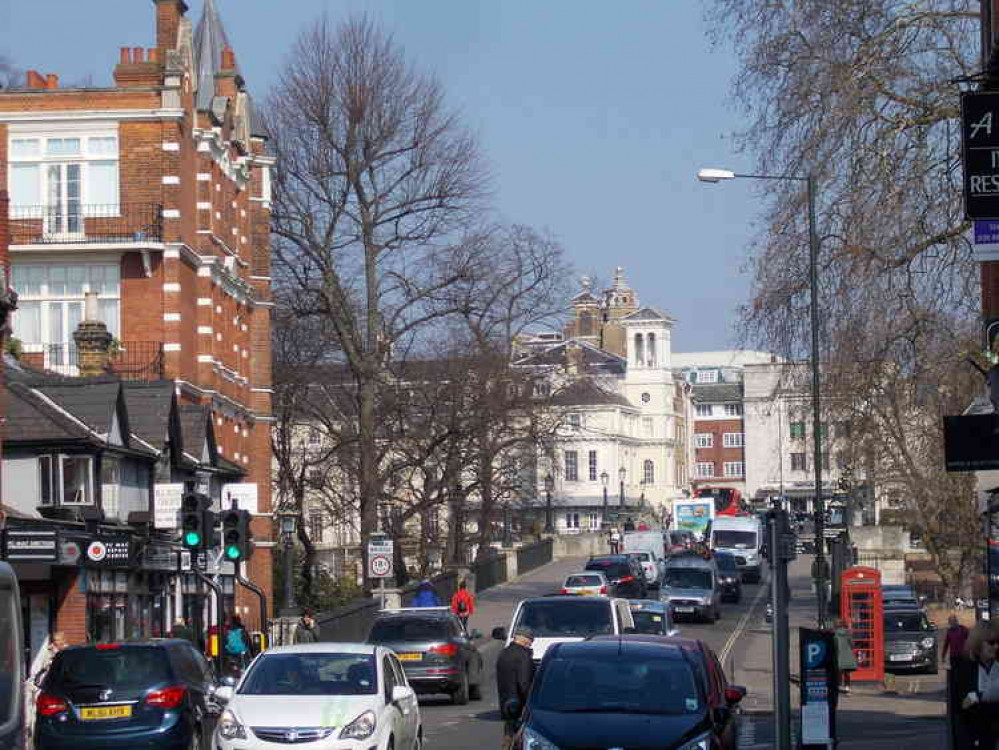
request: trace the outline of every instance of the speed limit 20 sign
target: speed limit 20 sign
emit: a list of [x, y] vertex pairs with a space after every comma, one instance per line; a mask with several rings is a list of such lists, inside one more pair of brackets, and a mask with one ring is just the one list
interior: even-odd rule
[[392, 539], [383, 537], [373, 537], [369, 540], [368, 549], [368, 573], [370, 578], [388, 578], [392, 576], [393, 570], [394, 545]]
[[390, 577], [392, 570], [392, 562], [390, 558], [380, 555], [369, 558], [370, 577], [377, 578]]

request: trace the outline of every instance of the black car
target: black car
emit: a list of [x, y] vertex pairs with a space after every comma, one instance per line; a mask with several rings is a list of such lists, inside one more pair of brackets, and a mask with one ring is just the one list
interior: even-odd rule
[[884, 628], [884, 666], [887, 671], [924, 671], [935, 675], [938, 670], [938, 654], [937, 629], [922, 610], [917, 608], [895, 608], [885, 607], [883, 616]]
[[644, 572], [639, 561], [628, 555], [609, 555], [590, 558], [585, 566], [585, 570], [603, 572], [611, 584], [609, 596], [632, 599], [646, 599], [648, 589]]
[[58, 653], [42, 681], [36, 704], [35, 750], [100, 750], [142, 748], [153, 750], [208, 750], [213, 725], [208, 703], [216, 686], [212, 669], [202, 655], [187, 640], [165, 640], [150, 642], [100, 644], [68, 648]]
[[742, 582], [740, 569], [734, 555], [723, 552], [715, 552], [714, 557], [718, 573], [717, 578], [718, 585], [721, 590], [722, 600], [737, 603], [741, 601], [742, 591]]
[[537, 673], [519, 732], [518, 747], [556, 747], [562, 750], [573, 750], [587, 748], [715, 748], [720, 746], [723, 734], [734, 711], [734, 703], [718, 708], [711, 707], [692, 657], [681, 647], [631, 640], [626, 637], [593, 641], [555, 644], [549, 648]]
[[455, 704], [461, 705], [480, 698], [484, 677], [483, 658], [455, 615], [446, 607], [436, 608], [410, 608], [381, 611], [374, 621], [367, 642], [387, 647], [395, 651], [410, 684], [418, 693], [426, 694], [439, 693], [449, 694]]

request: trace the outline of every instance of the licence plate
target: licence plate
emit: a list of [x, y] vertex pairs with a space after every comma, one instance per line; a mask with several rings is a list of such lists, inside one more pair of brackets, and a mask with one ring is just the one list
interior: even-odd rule
[[695, 610], [695, 608], [690, 606], [679, 606], [674, 608], [674, 611], [681, 613], [693, 613]]
[[889, 660], [893, 662], [911, 661], [914, 657], [913, 655], [905, 654], [894, 654], [889, 656]]
[[132, 706], [128, 705], [115, 706], [84, 708], [80, 708], [80, 717], [83, 721], [128, 718], [132, 716]]
[[401, 653], [397, 654], [397, 658], [401, 661], [421, 661], [424, 655], [420, 653]]

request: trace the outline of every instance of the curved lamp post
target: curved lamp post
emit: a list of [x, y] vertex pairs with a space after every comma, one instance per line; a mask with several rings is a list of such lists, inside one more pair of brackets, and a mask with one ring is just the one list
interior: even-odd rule
[[294, 592], [294, 537], [297, 531], [298, 515], [297, 511], [283, 511], [278, 513], [279, 522], [284, 552], [284, 607], [281, 613], [283, 617], [293, 617], [299, 614]]
[[602, 517], [601, 522], [603, 526], [607, 523], [608, 499], [608, 489], [609, 475], [606, 470], [600, 473], [600, 480], [602, 484], [603, 495], [602, 512]]
[[620, 487], [619, 500], [619, 504], [621, 508], [625, 508], [625, 490], [624, 485], [626, 474], [626, 469], [622, 466], [618, 472]]

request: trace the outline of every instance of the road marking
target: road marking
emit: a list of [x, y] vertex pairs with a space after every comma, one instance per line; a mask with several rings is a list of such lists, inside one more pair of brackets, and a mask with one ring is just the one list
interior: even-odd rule
[[724, 665], [729, 653], [737, 640], [745, 629], [757, 606], [764, 597], [769, 591], [769, 585], [760, 586], [756, 597], [750, 607], [739, 621], [736, 627], [729, 637], [719, 655], [719, 661]]

